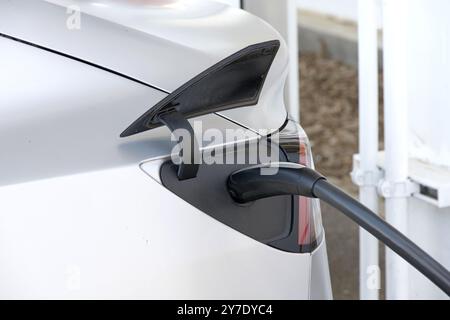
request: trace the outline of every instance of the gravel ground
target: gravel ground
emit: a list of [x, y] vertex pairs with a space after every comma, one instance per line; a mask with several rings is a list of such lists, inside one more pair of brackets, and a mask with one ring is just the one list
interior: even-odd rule
[[[307, 53], [301, 55], [300, 64], [301, 123], [310, 138], [317, 168], [324, 174], [331, 178], [342, 187], [353, 194], [357, 194], [357, 188], [352, 184], [349, 174], [352, 168], [352, 155], [358, 151], [358, 74], [355, 68], [317, 54]], [[380, 129], [383, 125], [383, 117], [380, 113]], [[380, 140], [382, 140], [382, 130], [380, 130]]]
[[[310, 139], [317, 169], [335, 183], [356, 197], [358, 190], [351, 181], [349, 173], [352, 169], [352, 155], [358, 152], [358, 74], [355, 68], [327, 58], [323, 55], [308, 53], [302, 53], [300, 60], [300, 72], [301, 124], [307, 133]], [[323, 221], [327, 237], [328, 254], [330, 265], [334, 297], [336, 299], [358, 299], [358, 261], [359, 257], [358, 246], [358, 226], [326, 204], [322, 204]], [[380, 117], [380, 129], [383, 125], [381, 112]], [[382, 141], [382, 129], [379, 140]], [[384, 257], [383, 250], [380, 258]], [[384, 263], [382, 258], [381, 267]]]

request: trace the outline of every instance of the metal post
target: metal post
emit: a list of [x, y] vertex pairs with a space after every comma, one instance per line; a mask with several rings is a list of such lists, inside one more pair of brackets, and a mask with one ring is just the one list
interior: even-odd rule
[[[378, 170], [376, 161], [379, 146], [378, 139], [378, 104], [379, 100], [378, 93], [378, 33], [377, 18], [378, 6], [376, 0], [358, 0], [358, 37], [359, 59], [359, 132], [360, 174], [362, 178], [360, 185], [360, 201], [374, 212], [378, 212], [377, 175]], [[378, 240], [361, 227], [359, 239], [360, 265], [360, 300], [379, 300], [380, 278], [379, 259]]]
[[[386, 220], [400, 231], [407, 235], [408, 163], [409, 159], [408, 148], [408, 101], [407, 90], [408, 76], [406, 59], [408, 55], [407, 48], [407, 18], [408, 0], [383, 0], [384, 53], [385, 94], [385, 141], [386, 149], [385, 180], [381, 187], [382, 192], [386, 199]], [[386, 249], [386, 293], [387, 299], [408, 299], [408, 264], [396, 254]]]

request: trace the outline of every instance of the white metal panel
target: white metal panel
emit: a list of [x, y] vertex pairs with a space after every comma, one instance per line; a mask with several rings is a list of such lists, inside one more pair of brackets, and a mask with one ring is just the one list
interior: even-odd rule
[[[444, 209], [440, 209], [433, 205], [421, 200], [412, 197], [409, 201], [408, 224], [409, 237], [423, 249], [448, 269], [450, 269], [450, 208]], [[412, 267], [409, 267], [409, 298], [421, 300], [424, 299], [442, 299], [449, 300], [448, 296], [420, 273]]]
[[77, 299], [110, 298], [141, 299], [146, 298], [223, 299], [309, 299], [310, 254], [290, 254], [271, 248], [247, 237], [204, 214], [171, 193], [145, 174], [136, 164], [108, 170], [62, 177], [23, 184], [0, 187], [0, 287], [0, 298]]
[[[185, 1], [177, 0], [168, 0], [166, 5], [143, 4], [140, 2], [100, 0], [96, 1], [52, 0], [47, 2], [31, 0], [16, 0], [14, 1], [0, 1], [0, 32], [86, 60], [119, 72], [169, 92], [173, 91], [206, 69], [230, 55], [252, 44], [282, 38], [271, 26], [260, 19], [244, 11], [219, 2], [198, 0]], [[282, 126], [286, 119], [283, 97], [284, 84], [287, 74], [288, 59], [286, 44], [281, 40], [281, 46], [265, 82], [260, 101], [256, 107], [224, 112], [222, 114], [247, 127], [255, 129], [277, 129]], [[66, 23], [70, 16], [66, 7], [72, 5], [81, 10], [80, 29], [68, 29]]]
[[312, 255], [311, 258], [311, 274], [310, 297], [311, 300], [332, 300], [333, 298], [328, 260], [326, 242], [325, 237], [322, 242]]
[[0, 38], [0, 114], [0, 150], [0, 185], [10, 184], [37, 179], [135, 163], [163, 152], [170, 147], [168, 129], [160, 130], [127, 139], [119, 139], [120, 133], [151, 106], [164, 98], [166, 94], [93, 67], [11, 40]]
[[[436, 189], [438, 195], [445, 195], [435, 200], [416, 191], [408, 201], [408, 213], [407, 222], [408, 236], [423, 249], [447, 268], [450, 268], [450, 232], [450, 207], [438, 205], [447, 201], [450, 193], [450, 173], [444, 168], [427, 164], [418, 160], [409, 158], [408, 175], [412, 182], [426, 187]], [[445, 299], [446, 295], [430, 281], [412, 267], [408, 267], [409, 280], [407, 284], [408, 296], [411, 299]], [[385, 157], [384, 152], [380, 152], [377, 157], [377, 163], [381, 170], [385, 168]], [[358, 167], [359, 163], [359, 156], [355, 156], [355, 166]]]
[[417, 0], [408, 1], [409, 10], [408, 31], [406, 36], [408, 40], [408, 55], [405, 57], [408, 65], [408, 74], [409, 98], [408, 102], [410, 110], [409, 119], [411, 134], [410, 150], [411, 156], [431, 164], [443, 166], [450, 170], [450, 127], [448, 123], [450, 116], [450, 22], [447, 14], [450, 10], [450, 2], [445, 0], [431, 0], [427, 1]]
[[[142, 160], [169, 153], [174, 144], [170, 139], [170, 131], [166, 128], [160, 128], [127, 138], [119, 138], [120, 133], [144, 112], [167, 95], [107, 72], [70, 59], [11, 40], [0, 38], [0, 127], [0, 185], [9, 184], [132, 164], [137, 164]], [[232, 128], [237, 126], [215, 115], [207, 115], [196, 119], [202, 121], [204, 129], [213, 128], [221, 128], [225, 123]]]
[[[206, 298], [263, 299], [277, 298], [307, 299], [309, 295], [311, 255], [307, 254], [292, 254], [279, 251], [251, 239], [207, 216], [171, 193], [146, 175], [139, 167], [140, 161], [171, 152], [168, 129], [162, 128], [122, 140], [119, 135], [129, 124], [166, 94], [99, 69], [16, 41], [0, 38], [0, 145], [2, 152], [0, 159], [0, 298]], [[125, 48], [129, 42], [119, 42], [108, 48], [107, 40], [115, 39], [114, 32], [128, 32], [127, 40], [141, 38], [147, 43], [158, 42], [155, 38], [115, 27], [102, 20], [94, 20], [93, 27], [101, 31], [89, 41], [71, 41], [77, 38], [54, 39], [53, 45], [59, 45], [62, 40], [69, 47], [90, 53], [100, 59], [121, 59], [142, 69], [146, 59], [135, 61], [117, 48]], [[20, 18], [16, 26], [35, 40], [56, 33], [51, 19], [40, 19], [53, 10], [31, 10], [43, 2], [18, 0], [0, 2], [1, 14], [5, 14], [8, 5], [22, 7], [11, 16]], [[155, 78], [166, 76], [168, 71], [181, 71], [173, 61], [196, 61], [196, 51], [186, 47], [180, 54], [184, 59], [174, 60], [162, 54], [157, 62], [153, 61]], [[282, 88], [284, 79], [276, 73], [284, 74], [286, 67], [281, 48], [280, 62], [272, 74], [264, 97], [279, 97], [276, 91]], [[258, 108], [254, 114], [285, 121], [282, 100], [275, 101], [266, 99], [263, 103], [270, 107], [268, 115]], [[205, 129], [212, 127], [222, 129], [239, 127], [215, 115], [203, 116]], [[248, 32], [259, 34], [267, 25], [245, 13], [235, 18], [249, 24]], [[13, 27], [3, 17], [0, 21], [1, 32]], [[34, 22], [28, 30], [21, 18]], [[129, 53], [138, 52], [139, 46], [131, 46]], [[184, 79], [171, 76], [175, 83]], [[181, 47], [168, 45], [167, 50]], [[101, 38], [102, 32], [112, 38]], [[246, 119], [243, 111], [238, 119]]]
[[[412, 196], [438, 208], [443, 209], [450, 208], [450, 171], [444, 167], [433, 165], [410, 157], [409, 161], [408, 172], [408, 176], [411, 181], [419, 186], [418, 189], [422, 188], [422, 191], [418, 191], [412, 194]], [[378, 158], [377, 163], [380, 168], [385, 168], [385, 156], [384, 152], [380, 152], [377, 157]], [[355, 156], [355, 164], [358, 165], [359, 158]]]
[[[394, 13], [395, 29], [399, 28], [399, 14], [404, 18], [405, 27], [398, 39], [406, 43], [406, 50], [399, 52], [398, 48], [394, 45], [396, 52], [404, 63], [405, 67], [402, 78], [396, 80], [405, 82], [407, 89], [405, 93], [407, 98], [408, 114], [403, 113], [403, 117], [408, 117], [409, 133], [409, 156], [417, 160], [410, 162], [416, 165], [412, 172], [418, 182], [434, 186], [441, 191], [443, 196], [448, 198], [448, 189], [445, 191], [445, 180], [450, 168], [450, 128], [448, 121], [450, 114], [450, 77], [450, 57], [449, 53], [450, 25], [447, 13], [450, 9], [450, 3], [445, 0], [408, 0]], [[408, 200], [408, 214], [407, 218], [408, 234], [420, 246], [429, 251], [448, 268], [450, 264], [449, 250], [448, 245], [450, 241], [448, 235], [450, 216], [448, 209], [438, 209], [431, 204], [421, 203], [415, 198]], [[409, 297], [414, 298], [442, 298], [442, 293], [416, 272], [409, 270]], [[439, 172], [448, 171], [438, 178]], [[387, 163], [396, 159], [385, 159]], [[405, 170], [403, 166], [398, 170]], [[388, 36], [386, 30], [384, 36]], [[387, 1], [397, 3], [398, 1]]]

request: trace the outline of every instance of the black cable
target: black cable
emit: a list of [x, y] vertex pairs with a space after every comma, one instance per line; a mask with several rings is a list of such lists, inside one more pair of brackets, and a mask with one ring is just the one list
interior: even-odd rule
[[[385, 244], [392, 250], [408, 262], [446, 293], [450, 297], [450, 272], [444, 267], [400, 232], [366, 207], [330, 183], [322, 176], [313, 170], [296, 164], [284, 163], [256, 166], [241, 170], [234, 173], [228, 178], [228, 189], [231, 195], [237, 202], [244, 203], [274, 196], [290, 194], [318, 198], [329, 204], [340, 211]], [[261, 175], [261, 169], [271, 167], [278, 169], [274, 174], [266, 175]]]
[[446, 293], [450, 297], [450, 275], [449, 271], [400, 232], [363, 205], [342, 191], [325, 180], [319, 180], [314, 186], [313, 191], [314, 195], [318, 198], [329, 204], [340, 211], [385, 244], [392, 250], [408, 262]]

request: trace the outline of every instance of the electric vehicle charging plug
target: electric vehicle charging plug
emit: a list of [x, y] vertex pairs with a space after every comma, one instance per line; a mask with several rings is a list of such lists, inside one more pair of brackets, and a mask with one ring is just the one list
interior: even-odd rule
[[[229, 177], [227, 185], [230, 194], [237, 203], [245, 203], [265, 198], [282, 195], [297, 195], [312, 198], [319, 198], [343, 213], [382, 242], [417, 269], [450, 297], [450, 272], [444, 267], [400, 232], [356, 200], [328, 182], [325, 177], [311, 169], [294, 163], [274, 163], [263, 165], [253, 166], [233, 173]], [[271, 175], [261, 175], [261, 169], [274, 168], [276, 173]]]

